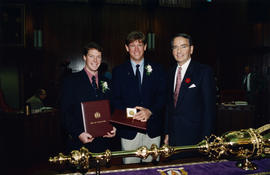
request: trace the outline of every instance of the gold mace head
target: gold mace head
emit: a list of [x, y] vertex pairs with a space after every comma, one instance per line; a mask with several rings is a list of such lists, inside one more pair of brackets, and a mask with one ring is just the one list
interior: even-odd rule
[[137, 150], [125, 151], [121, 151], [111, 152], [108, 150], [102, 153], [93, 153], [89, 152], [86, 148], [82, 147], [79, 151], [77, 150], [72, 151], [69, 155], [66, 156], [61, 153], [57, 156], [53, 157], [54, 158], [50, 157], [49, 161], [53, 163], [58, 163], [62, 164], [67, 162], [81, 169], [88, 169], [90, 159], [93, 159], [97, 161], [104, 160], [108, 162], [111, 158], [116, 157], [121, 157], [136, 156], [140, 158], [146, 159], [150, 155], [155, 159], [159, 156], [164, 156], [165, 158], [177, 153], [180, 153], [186, 151], [198, 151], [207, 155], [212, 158], [218, 159], [222, 157], [231, 157], [243, 159], [247, 159], [251, 157], [262, 156], [266, 154], [270, 154], [270, 123], [257, 129], [242, 129], [244, 130], [226, 132], [226, 133], [219, 137], [212, 135], [203, 140], [196, 145], [180, 146], [174, 146], [164, 145], [160, 148], [153, 144], [149, 150], [146, 146], [139, 147]]

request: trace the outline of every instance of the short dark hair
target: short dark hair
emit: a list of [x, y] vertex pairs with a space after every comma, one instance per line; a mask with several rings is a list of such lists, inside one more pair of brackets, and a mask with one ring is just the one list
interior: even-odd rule
[[193, 45], [192, 37], [189, 35], [185, 33], [179, 33], [175, 35], [174, 35], [171, 41], [171, 48], [173, 45], [174, 39], [178, 37], [182, 37], [188, 39], [190, 47], [191, 46]]
[[45, 95], [46, 94], [46, 90], [41, 88], [40, 88], [36, 90], [35, 95], [37, 96], [41, 95]]
[[138, 40], [144, 43], [145, 44], [146, 44], [146, 40], [145, 35], [141, 32], [137, 31], [133, 31], [129, 33], [126, 38], [125, 44], [128, 45], [132, 42], [136, 41], [137, 40]]
[[82, 51], [84, 56], [86, 56], [87, 55], [89, 50], [91, 49], [95, 49], [102, 53], [103, 53], [103, 48], [101, 46], [94, 42], [90, 42], [86, 45], [85, 45]]

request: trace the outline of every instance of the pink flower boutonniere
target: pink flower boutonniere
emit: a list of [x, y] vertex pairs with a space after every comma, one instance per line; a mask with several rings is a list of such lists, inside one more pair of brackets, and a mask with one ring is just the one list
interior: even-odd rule
[[191, 82], [191, 79], [190, 78], [186, 78], [185, 81], [187, 84]]

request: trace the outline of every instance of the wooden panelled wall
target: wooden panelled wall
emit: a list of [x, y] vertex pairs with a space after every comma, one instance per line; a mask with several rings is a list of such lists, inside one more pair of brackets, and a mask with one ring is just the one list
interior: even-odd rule
[[[26, 4], [26, 44], [25, 48], [16, 48], [19, 52], [11, 54], [23, 66], [18, 66], [22, 74], [21, 84], [24, 91], [24, 98], [30, 95], [36, 87], [43, 87], [49, 89], [53, 97], [58, 94], [59, 84], [59, 80], [62, 69], [61, 65], [67, 60], [72, 60], [81, 57], [81, 49], [88, 41], [95, 41], [104, 47], [104, 59], [109, 63], [110, 69], [126, 60], [127, 56], [124, 46], [124, 41], [127, 34], [133, 30], [138, 30], [145, 33], [152, 32], [156, 34], [155, 49], [147, 52], [146, 57], [161, 63], [167, 70], [174, 62], [171, 55], [170, 44], [171, 37], [175, 34], [181, 32], [185, 32], [192, 35], [195, 43], [195, 51], [193, 58], [203, 63], [209, 64], [214, 70], [218, 78], [221, 89], [236, 89], [240, 87], [241, 77], [241, 73], [245, 64], [258, 64], [260, 67], [268, 65], [263, 65], [263, 55], [268, 51], [264, 44], [265, 40], [262, 34], [264, 31], [264, 26], [269, 26], [269, 21], [250, 18], [250, 13], [253, 13], [248, 6], [248, 3], [243, 3], [238, 2], [224, 3], [202, 4], [190, 9], [141, 6], [115, 5], [93, 5], [85, 3], [46, 3], [34, 4], [30, 3]], [[36, 29], [41, 29], [43, 36], [42, 40], [43, 44], [42, 48], [37, 49], [33, 47], [34, 33]], [[6, 48], [5, 56], [11, 51], [15, 48]]]

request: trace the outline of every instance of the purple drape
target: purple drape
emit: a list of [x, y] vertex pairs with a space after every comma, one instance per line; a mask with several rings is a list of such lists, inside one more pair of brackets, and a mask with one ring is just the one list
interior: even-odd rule
[[144, 168], [131, 169], [123, 170], [125, 169], [120, 170], [116, 170], [112, 172], [101, 172], [101, 174], [108, 175], [168, 175], [174, 174], [179, 175], [233, 175], [241, 175], [261, 173], [262, 174], [270, 173], [270, 159], [266, 158], [264, 159], [251, 161], [257, 165], [257, 170], [252, 170], [246, 171], [236, 167], [236, 161], [223, 161], [206, 163], [184, 164], [173, 165], [165, 166], [160, 166]]

